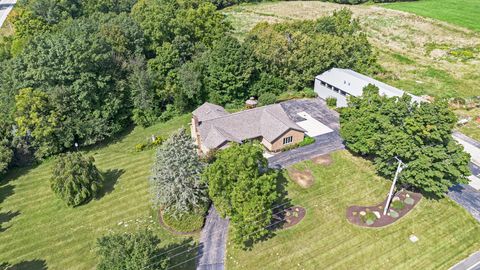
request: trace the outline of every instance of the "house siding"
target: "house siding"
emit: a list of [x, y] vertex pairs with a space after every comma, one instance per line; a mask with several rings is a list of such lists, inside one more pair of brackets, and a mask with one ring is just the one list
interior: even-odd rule
[[[269, 151], [275, 152], [279, 151], [285, 147], [294, 144], [301, 142], [304, 138], [304, 133], [296, 130], [291, 129], [285, 133], [277, 139], [271, 143], [267, 141], [263, 138], [262, 143]], [[283, 144], [283, 139], [292, 136], [292, 142], [288, 144]]]
[[319, 79], [315, 79], [314, 90], [318, 95], [321, 98], [325, 100], [330, 97], [336, 98], [337, 100], [337, 107], [344, 107], [348, 106], [347, 101], [347, 96], [341, 95], [343, 94], [338, 93], [331, 89], [322, 85], [320, 80]]

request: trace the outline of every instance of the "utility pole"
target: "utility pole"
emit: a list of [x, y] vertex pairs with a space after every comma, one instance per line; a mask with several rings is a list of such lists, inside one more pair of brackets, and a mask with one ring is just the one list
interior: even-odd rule
[[384, 209], [383, 215], [386, 215], [390, 204], [391, 199], [393, 195], [393, 191], [394, 191], [397, 180], [399, 175], [404, 168], [407, 167], [401, 160], [396, 157], [395, 158], [398, 162], [397, 170], [396, 171], [392, 185], [390, 189], [389, 193]]

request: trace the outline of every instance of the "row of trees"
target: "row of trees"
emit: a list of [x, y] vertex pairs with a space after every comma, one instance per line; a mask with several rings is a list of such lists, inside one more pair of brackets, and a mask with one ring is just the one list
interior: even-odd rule
[[82, 145], [94, 144], [117, 133], [132, 121], [144, 127], [160, 119], [167, 119], [176, 114], [189, 111], [207, 100], [225, 105], [242, 102], [252, 94], [270, 102], [277, 95], [287, 90], [298, 91], [310, 85], [314, 76], [336, 64], [369, 73], [375, 65], [375, 57], [365, 36], [349, 11], [343, 10], [317, 21], [275, 25], [263, 24], [255, 27], [243, 43], [230, 35], [230, 25], [209, 1], [144, 0], [134, 4], [135, 1], [80, 3], [75, 1], [33, 0], [19, 5], [18, 15], [15, 20], [15, 35], [0, 42], [3, 69], [0, 74], [0, 90], [2, 114], [1, 121], [7, 128], [7, 134], [1, 134], [2, 169], [6, 167], [13, 155], [16, 164], [33, 154], [39, 159], [70, 149], [76, 141]]
[[14, 18], [15, 35], [0, 41], [0, 61], [3, 68], [0, 72], [0, 123], [4, 128], [0, 134], [0, 171], [4, 171], [8, 166], [31, 162], [33, 156], [38, 160], [72, 148], [74, 144], [91, 145], [113, 136], [131, 123], [147, 126], [159, 120], [166, 120], [177, 114], [190, 111], [207, 100], [223, 105], [240, 104], [250, 96], [257, 96], [267, 103], [273, 102], [276, 96], [286, 91], [298, 91], [310, 86], [315, 75], [335, 66], [355, 69], [366, 74], [376, 69], [375, 56], [370, 45], [350, 11], [341, 10], [319, 20], [275, 25], [261, 24], [254, 28], [242, 43], [231, 35], [231, 28], [225, 18], [210, 1], [202, 0], [80, 1], [32, 0], [18, 4], [18, 15]]
[[468, 166], [470, 157], [452, 137], [451, 132], [456, 122], [456, 116], [449, 110], [447, 102], [442, 101], [415, 103], [411, 103], [411, 97], [405, 94], [402, 98], [381, 96], [376, 86], [370, 85], [365, 88], [361, 97], [350, 97], [349, 106], [341, 110], [340, 118], [341, 128], [341, 134], [348, 148], [355, 153], [372, 158], [379, 173], [388, 178], [392, 179], [397, 163], [394, 157], [401, 159], [407, 166], [402, 172], [399, 183], [436, 196], [443, 196], [451, 186], [460, 183], [467, 183], [466, 177], [470, 174]]

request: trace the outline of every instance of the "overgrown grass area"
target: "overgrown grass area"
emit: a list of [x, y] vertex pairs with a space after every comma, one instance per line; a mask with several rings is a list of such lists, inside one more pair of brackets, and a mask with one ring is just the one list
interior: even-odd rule
[[[360, 268], [377, 269], [447, 269], [480, 248], [480, 224], [475, 220], [461, 207], [449, 199], [433, 200], [424, 198], [409, 214], [390, 226], [378, 229], [361, 228], [349, 223], [346, 218], [346, 207], [353, 205], [374, 205], [384, 200], [391, 182], [375, 175], [373, 167], [369, 162], [353, 156], [346, 151], [341, 151], [332, 154], [333, 162], [330, 166], [317, 165], [310, 161], [294, 165], [297, 170], [310, 169], [314, 176], [314, 184], [306, 190], [289, 181], [288, 196], [293, 200], [293, 204], [306, 207], [306, 217], [296, 226], [286, 230], [277, 232], [276, 236], [255, 246], [252, 251], [244, 251], [234, 248], [232, 244], [228, 244], [227, 269], [356, 269]], [[420, 238], [417, 243], [411, 243], [408, 237], [413, 234]]]
[[385, 4], [382, 6], [389, 8], [414, 13], [418, 15], [436, 19], [474, 30], [480, 31], [480, 18], [479, 14], [480, 10], [480, 1], [476, 0], [420, 0], [418, 1], [405, 1]]
[[[413, 14], [405, 13], [375, 5], [347, 6], [359, 20], [369, 39], [378, 53], [378, 61], [385, 71], [377, 78], [416, 95], [430, 95], [440, 97], [470, 97], [480, 94], [480, 74], [476, 71], [480, 70], [480, 34], [474, 31], [449, 25]], [[318, 1], [281, 1], [277, 2], [267, 2], [230, 7], [224, 10], [234, 28], [235, 34], [240, 38], [245, 38], [247, 32], [260, 22], [276, 23], [286, 21], [313, 19], [330, 14], [335, 10], [347, 7], [343, 5]], [[421, 0], [417, 2], [405, 2], [396, 4], [405, 6], [420, 4], [424, 2], [432, 3], [437, 0]], [[459, 14], [467, 19], [480, 20], [471, 14], [476, 10], [472, 8], [468, 12]], [[438, 0], [442, 3], [454, 3], [454, 0]], [[471, 8], [477, 0], [468, 0]], [[442, 8], [440, 3], [436, 9]]]
[[460, 116], [458, 117], [464, 118], [468, 117], [470, 119], [468, 123], [459, 127], [457, 127], [458, 131], [470, 137], [479, 141], [480, 141], [480, 122], [476, 121], [477, 117], [480, 117], [480, 108], [475, 108], [477, 109], [467, 110], [456, 110], [456, 114]]
[[[97, 167], [105, 174], [106, 184], [103, 196], [75, 209], [69, 208], [51, 191], [49, 182], [53, 160], [49, 160], [35, 167], [14, 170], [0, 181], [0, 263], [7, 262], [14, 264], [30, 262], [45, 262], [48, 269], [94, 269], [97, 262], [96, 253], [96, 238], [112, 232], [126, 232], [146, 228], [154, 230], [162, 241], [162, 246], [173, 247], [188, 240], [189, 238], [174, 236], [159, 226], [151, 207], [150, 195], [148, 191], [148, 181], [154, 156], [154, 149], [141, 152], [136, 152], [135, 145], [147, 141], [152, 134], [166, 136], [182, 126], [188, 126], [190, 115], [184, 115], [168, 122], [155, 125], [146, 129], [138, 127], [121, 135], [115, 140], [102, 146], [93, 147], [86, 152], [95, 158]], [[175, 254], [184, 250], [186, 252], [172, 259], [174, 264], [195, 256], [196, 250], [188, 251], [187, 246], [174, 250]], [[180, 268], [194, 268], [194, 261], [190, 260], [189, 264]]]

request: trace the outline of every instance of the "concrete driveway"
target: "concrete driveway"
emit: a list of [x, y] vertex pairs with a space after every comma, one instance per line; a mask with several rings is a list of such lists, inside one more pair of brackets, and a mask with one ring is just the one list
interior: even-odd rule
[[2, 26], [8, 15], [11, 11], [13, 8], [13, 7], [17, 1], [18, 0], [0, 0], [0, 27]]

